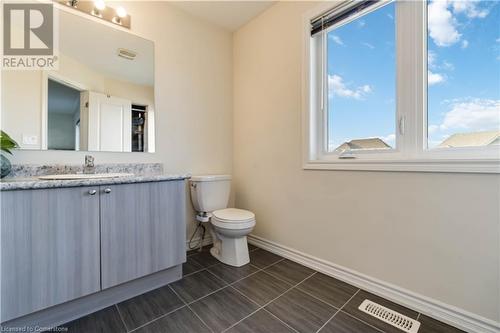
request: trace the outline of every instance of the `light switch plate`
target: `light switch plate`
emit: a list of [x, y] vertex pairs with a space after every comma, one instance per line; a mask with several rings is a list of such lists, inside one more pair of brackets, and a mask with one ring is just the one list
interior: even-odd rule
[[38, 143], [38, 137], [35, 135], [27, 135], [23, 134], [22, 137], [22, 143], [26, 145], [37, 145]]

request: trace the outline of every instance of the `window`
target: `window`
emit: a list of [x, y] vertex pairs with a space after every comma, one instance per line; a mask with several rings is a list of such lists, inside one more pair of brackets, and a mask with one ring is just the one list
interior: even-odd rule
[[427, 54], [428, 58], [427, 107], [427, 142], [430, 149], [439, 148], [475, 147], [500, 145], [500, 31], [498, 27], [500, 20], [500, 5], [495, 1], [458, 1], [450, 2], [433, 0], [427, 3]]
[[327, 123], [328, 152], [340, 153], [352, 150], [385, 150], [396, 147], [395, 129], [396, 125], [395, 90], [396, 77], [394, 3], [390, 3], [357, 19], [335, 27], [327, 32], [327, 85], [328, 89], [327, 104]]
[[332, 8], [323, 7], [311, 12], [306, 25], [305, 90], [304, 111], [304, 167], [309, 169], [341, 169], [407, 171], [482, 172], [500, 173], [500, 38], [498, 27], [500, 3], [488, 1], [380, 1], [347, 1]]

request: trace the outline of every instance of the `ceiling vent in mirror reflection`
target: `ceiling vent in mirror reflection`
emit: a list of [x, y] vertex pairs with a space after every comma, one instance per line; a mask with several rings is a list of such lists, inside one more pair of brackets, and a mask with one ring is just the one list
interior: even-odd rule
[[117, 53], [119, 57], [120, 57], [124, 58], [128, 60], [134, 60], [137, 55], [138, 54], [134, 51], [122, 48], [119, 48]]

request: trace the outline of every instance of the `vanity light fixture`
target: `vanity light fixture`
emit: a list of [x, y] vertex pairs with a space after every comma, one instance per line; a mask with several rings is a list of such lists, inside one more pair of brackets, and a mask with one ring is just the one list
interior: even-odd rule
[[101, 12], [106, 8], [106, 5], [104, 1], [102, 0], [94, 0], [94, 7], [92, 11], [92, 15], [99, 17], [103, 17], [102, 16]]
[[78, 0], [68, 0], [70, 1], [66, 1], [66, 5], [72, 7], [76, 8], [78, 3]]
[[117, 24], [122, 24], [122, 19], [126, 17], [127, 17], [127, 13], [125, 9], [122, 7], [118, 7], [116, 10], [116, 15], [113, 19], [113, 22]]
[[56, 2], [65, 6], [107, 21], [120, 26], [130, 29], [131, 27], [131, 17], [123, 7], [118, 7], [115, 9], [106, 5], [105, 0], [84, 1], [74, 0], [55, 0]]

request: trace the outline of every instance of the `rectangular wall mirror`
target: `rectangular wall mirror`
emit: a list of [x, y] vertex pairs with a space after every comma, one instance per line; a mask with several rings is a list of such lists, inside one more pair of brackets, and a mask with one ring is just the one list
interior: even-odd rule
[[58, 10], [59, 20], [59, 69], [54, 71], [27, 70], [2, 71], [2, 129], [11, 135], [20, 145], [22, 149], [39, 149], [46, 150], [126, 152], [155, 152], [154, 49], [154, 43], [127, 32], [64, 10]]

